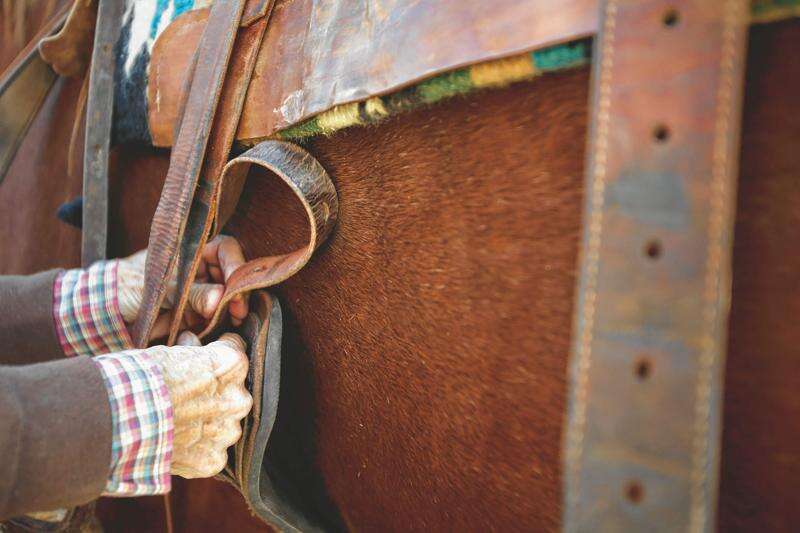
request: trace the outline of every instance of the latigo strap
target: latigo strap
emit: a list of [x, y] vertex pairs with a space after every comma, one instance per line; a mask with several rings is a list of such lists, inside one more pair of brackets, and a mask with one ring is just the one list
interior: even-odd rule
[[338, 217], [338, 199], [334, 185], [327, 173], [317, 160], [301, 147], [288, 142], [272, 140], [262, 142], [227, 164], [218, 183], [217, 227], [221, 227], [234, 210], [250, 168], [254, 165], [268, 170], [287, 184], [303, 207], [308, 218], [310, 238], [306, 246], [285, 254], [254, 259], [239, 267], [229, 278], [220, 303], [210, 323], [200, 336], [205, 336], [212, 332], [230, 300], [238, 295], [255, 289], [266, 288], [284, 281], [300, 270], [310, 259], [314, 251], [325, 241], [335, 225]]
[[294, 503], [292, 496], [296, 494], [296, 487], [286, 486], [291, 476], [284, 475], [276, 476], [281, 480], [273, 479], [272, 472], [283, 470], [279, 464], [267, 464], [267, 447], [276, 418], [280, 393], [282, 317], [279, 301], [262, 289], [251, 293], [249, 315], [237, 331], [248, 344], [249, 369], [246, 384], [253, 397], [253, 407], [242, 423], [242, 437], [229, 452], [229, 460], [224, 470], [215, 477], [231, 484], [241, 493], [252, 512], [278, 531], [322, 531], [318, 519]]
[[229, 60], [246, 0], [217, 0], [211, 9], [207, 25], [195, 58], [194, 72], [183, 108], [183, 112], [162, 193], [152, 221], [145, 272], [145, 283], [142, 306], [132, 331], [133, 342], [140, 347], [145, 347], [165, 294], [169, 278], [177, 260], [178, 251], [187, 222], [190, 208], [206, 151]]
[[564, 522], [566, 531], [712, 531], [715, 524], [721, 418], [721, 399], [731, 277], [731, 253], [742, 82], [748, 3], [744, 0], [607, 0], [604, 4], [593, 81], [592, 119], [587, 168], [584, 234], [574, 324], [567, 431], [565, 437], [565, 491]]
[[273, 4], [272, 0], [248, 1], [242, 20], [242, 25], [253, 23], [238, 32], [234, 45], [234, 50], [223, 87], [198, 185], [190, 209], [185, 230], [182, 236], [178, 251], [177, 288], [178, 297], [174, 307], [174, 319], [170, 328], [169, 345], [173, 344], [178, 335], [183, 312], [188, 301], [189, 287], [194, 279], [199, 266], [202, 250], [211, 231], [215, 215], [219, 180], [229, 155], [242, 111], [247, 91]]

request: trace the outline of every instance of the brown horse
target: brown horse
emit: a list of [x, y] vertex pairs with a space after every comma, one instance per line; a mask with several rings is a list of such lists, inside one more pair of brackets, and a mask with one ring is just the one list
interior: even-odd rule
[[[334, 235], [303, 271], [275, 289], [286, 314], [281, 406], [270, 453], [279, 460], [299, 450], [310, 468], [297, 465], [307, 501], [324, 510], [331, 525], [357, 530], [556, 530], [560, 524], [562, 479], [560, 453], [566, 394], [566, 372], [580, 230], [589, 75], [581, 68], [411, 111], [369, 128], [354, 128], [312, 140], [307, 146], [333, 177], [340, 195], [340, 220]], [[734, 256], [733, 302], [726, 373], [719, 528], [725, 531], [755, 530], [790, 531], [800, 519], [800, 449], [799, 332], [790, 319], [800, 310], [800, 255], [795, 246], [800, 219], [800, 65], [791, 52], [800, 40], [800, 20], [752, 27], [750, 36]], [[80, 178], [65, 175], [66, 150], [80, 81], [61, 80], [55, 85], [0, 189], [1, 273], [26, 272], [57, 266], [75, 266], [79, 257], [79, 233], [55, 219], [56, 206], [80, 193]], [[112, 253], [119, 256], [143, 248], [170, 156], [165, 150], [118, 146], [112, 162]], [[216, 481], [176, 481], [171, 503], [176, 530], [261, 531], [233, 489]], [[249, 256], [265, 256], [288, 231], [300, 242], [299, 211], [267, 209], [290, 197], [273, 183], [252, 175], [228, 231], [241, 240]], [[159, 498], [103, 502], [100, 517], [110, 531], [156, 530], [164, 527]]]

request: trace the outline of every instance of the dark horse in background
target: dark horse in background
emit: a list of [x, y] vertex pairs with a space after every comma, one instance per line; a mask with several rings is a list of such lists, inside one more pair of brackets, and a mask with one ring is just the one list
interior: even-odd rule
[[[281, 405], [273, 447], [300, 448], [314, 468], [307, 480], [307, 498], [329, 509], [335, 523], [353, 530], [554, 530], [559, 527], [561, 474], [560, 446], [565, 407], [567, 362], [581, 216], [589, 75], [585, 67], [411, 111], [370, 128], [353, 128], [310, 141], [307, 147], [335, 179], [341, 203], [339, 225], [329, 241], [305, 269], [276, 289], [286, 316]], [[751, 28], [735, 238], [733, 299], [726, 373], [719, 529], [790, 531], [800, 520], [800, 394], [800, 330], [795, 323], [800, 311], [800, 64], [795, 53], [800, 40], [800, 20], [790, 20]], [[67, 173], [68, 148], [81, 81], [62, 78], [55, 83], [0, 188], [0, 273], [8, 274], [79, 265], [80, 232], [55, 218], [59, 206], [81, 194], [81, 176]], [[143, 249], [169, 160], [169, 152], [141, 146], [117, 146], [112, 155], [111, 253], [113, 257]], [[217, 481], [176, 481], [171, 504], [177, 530], [264, 530], [231, 488]], [[248, 256], [264, 256], [279, 233], [303, 213], [260, 208], [286, 192], [251, 179], [227, 231], [241, 240]], [[2, 1], [0, 68], [6, 66], [62, 1]], [[108, 531], [160, 530], [164, 527], [161, 498], [102, 501], [99, 515]]]

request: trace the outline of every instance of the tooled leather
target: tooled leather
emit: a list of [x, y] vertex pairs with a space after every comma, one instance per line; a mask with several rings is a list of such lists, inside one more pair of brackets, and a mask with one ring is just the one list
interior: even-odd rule
[[249, 17], [260, 16], [255, 22], [238, 32], [227, 74], [223, 87], [196, 193], [188, 216], [186, 228], [181, 240], [177, 272], [177, 297], [167, 345], [174, 344], [180, 329], [180, 324], [189, 294], [188, 288], [194, 279], [200, 262], [201, 252], [208, 238], [214, 218], [217, 192], [217, 183], [228, 158], [259, 49], [269, 19], [268, 14], [273, 3], [262, 0], [248, 0], [244, 14]]
[[217, 0], [211, 9], [206, 29], [197, 52], [197, 62], [187, 95], [181, 122], [171, 156], [170, 165], [160, 199], [151, 226], [142, 305], [132, 331], [133, 342], [140, 347], [145, 347], [165, 294], [168, 278], [176, 263], [178, 249], [187, 221], [189, 211], [203, 161], [234, 41], [243, 11], [245, 0]]
[[739, 116], [746, 33], [746, 1], [665, 0], [606, 0], [595, 68], [580, 278], [574, 315], [569, 404], [564, 453], [564, 531], [712, 531], [715, 526], [723, 373], [730, 295], [732, 227], [735, 193]]
[[[317, 160], [302, 148], [289, 142], [272, 140], [262, 142], [227, 164], [218, 183], [218, 192], [224, 188], [228, 175], [240, 177], [253, 165], [264, 167], [287, 184], [302, 204], [307, 215], [310, 229], [309, 241], [306, 246], [283, 255], [265, 257], [252, 260], [239, 267], [227, 280], [225, 291], [214, 315], [205, 330], [200, 334], [201, 338], [213, 331], [231, 299], [238, 295], [255, 289], [268, 287], [284, 281], [305, 266], [316, 249], [325, 241], [335, 225], [338, 215], [338, 199], [334, 185], [327, 173]], [[227, 205], [219, 206], [217, 210], [218, 222], [220, 228], [235, 198], [226, 198]]]

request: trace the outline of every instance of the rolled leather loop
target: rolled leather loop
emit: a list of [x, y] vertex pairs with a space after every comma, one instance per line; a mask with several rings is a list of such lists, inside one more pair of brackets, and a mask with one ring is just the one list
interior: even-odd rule
[[313, 253], [329, 236], [338, 218], [338, 197], [332, 181], [320, 163], [310, 153], [296, 145], [285, 141], [269, 140], [257, 145], [227, 164], [218, 183], [217, 228], [221, 227], [232, 212], [250, 168], [254, 165], [265, 168], [286, 183], [294, 193], [306, 212], [310, 229], [310, 238], [306, 246], [288, 253], [251, 260], [237, 269], [226, 282], [226, 289], [214, 315], [205, 330], [200, 334], [201, 338], [213, 331], [231, 299], [242, 293], [275, 285], [289, 278], [307, 264]]

